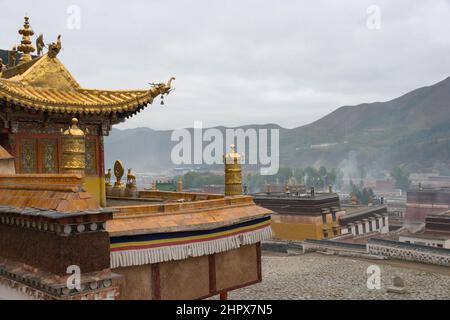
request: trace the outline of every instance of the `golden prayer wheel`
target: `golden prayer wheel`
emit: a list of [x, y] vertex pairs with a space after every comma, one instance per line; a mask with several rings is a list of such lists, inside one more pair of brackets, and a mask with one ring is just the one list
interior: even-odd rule
[[85, 175], [85, 134], [78, 126], [78, 119], [73, 118], [71, 122], [71, 126], [67, 130], [63, 132], [62, 142], [63, 164], [63, 173], [75, 173]]
[[235, 149], [235, 145], [233, 144], [229, 153], [224, 156], [225, 172], [225, 196], [231, 196], [242, 195], [242, 184], [241, 161], [241, 156], [237, 153]]
[[183, 180], [181, 176], [179, 176], [177, 184], [177, 192], [183, 192]]

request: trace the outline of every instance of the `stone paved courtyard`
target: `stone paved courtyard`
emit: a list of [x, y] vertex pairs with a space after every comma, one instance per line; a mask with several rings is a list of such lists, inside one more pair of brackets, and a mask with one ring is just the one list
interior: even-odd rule
[[[262, 258], [263, 274], [263, 283], [235, 291], [230, 293], [230, 299], [335, 299], [376, 299], [380, 300], [409, 299], [443, 299], [450, 300], [450, 268], [389, 261], [365, 260], [323, 255], [315, 253], [311, 254], [293, 256], [265, 254]], [[365, 270], [371, 265], [378, 265], [381, 270], [381, 280], [382, 286], [380, 290], [368, 290], [366, 283], [368, 277]], [[386, 287], [391, 286], [393, 276], [400, 276], [404, 280], [407, 293], [403, 294], [388, 293]]]

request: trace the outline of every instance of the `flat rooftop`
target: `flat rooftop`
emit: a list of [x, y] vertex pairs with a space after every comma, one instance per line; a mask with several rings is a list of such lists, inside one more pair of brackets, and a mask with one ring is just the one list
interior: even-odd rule
[[[290, 256], [283, 254], [263, 253], [262, 262], [263, 282], [250, 287], [230, 292], [229, 297], [233, 300], [293, 300], [297, 299], [306, 300], [342, 300], [346, 299], [353, 300], [423, 300], [427, 299], [436, 300], [450, 300], [450, 271], [446, 267], [391, 260], [371, 260], [322, 255], [317, 253], [312, 253]], [[368, 290], [367, 285], [367, 268], [375, 263], [381, 268], [382, 280], [381, 290]], [[388, 293], [386, 288], [392, 285], [392, 279], [395, 275], [404, 279], [407, 293], [403, 294]]]
[[441, 233], [425, 231], [426, 232], [420, 233], [416, 233], [418, 234], [412, 233], [405, 233], [400, 235], [401, 237], [405, 237], [421, 239], [426, 239], [439, 240], [445, 241], [450, 239], [450, 234], [441, 234]]
[[283, 193], [260, 193], [252, 195], [256, 204], [274, 211], [279, 214], [311, 216], [318, 216], [322, 215], [322, 210], [332, 208], [336, 211], [340, 211], [340, 200], [338, 194], [334, 193], [316, 193], [314, 197], [310, 195], [298, 195], [300, 196], [292, 195], [288, 196]]
[[323, 200], [335, 200], [336, 198], [340, 199], [339, 198], [338, 194], [334, 193], [315, 193], [314, 197], [309, 194], [304, 194], [298, 195], [292, 194], [286, 195], [288, 194], [279, 192], [277, 193], [268, 193], [264, 192], [262, 193], [258, 193], [250, 194], [256, 199], [283, 199], [295, 201], [300, 201]]

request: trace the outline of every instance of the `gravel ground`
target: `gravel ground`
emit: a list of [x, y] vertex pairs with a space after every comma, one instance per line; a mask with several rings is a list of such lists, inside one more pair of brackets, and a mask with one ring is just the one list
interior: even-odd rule
[[[412, 264], [403, 267], [401, 263], [395, 263], [354, 259], [335, 256], [327, 256], [313, 253], [304, 255], [288, 256], [263, 255], [262, 259], [263, 275], [263, 282], [250, 287], [230, 292], [229, 299], [286, 299], [291, 300], [314, 299], [370, 299], [385, 300], [408, 299], [441, 299], [450, 300], [450, 268], [438, 267], [440, 272], [435, 272], [432, 267], [428, 270], [421, 265], [416, 268]], [[378, 265], [381, 270], [381, 290], [369, 290], [366, 284], [368, 277], [366, 272], [369, 265]], [[404, 280], [407, 293], [403, 294], [388, 293], [386, 288], [392, 285], [393, 276], [399, 276]]]

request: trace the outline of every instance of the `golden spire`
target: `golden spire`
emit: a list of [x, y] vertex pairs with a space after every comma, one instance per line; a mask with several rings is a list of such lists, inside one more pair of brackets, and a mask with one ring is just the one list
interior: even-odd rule
[[34, 31], [31, 28], [29, 22], [29, 17], [26, 16], [24, 19], [24, 23], [23, 28], [18, 31], [21, 36], [22, 34], [22, 39], [21, 43], [18, 47], [18, 51], [23, 53], [22, 54], [19, 63], [22, 63], [27, 62], [32, 60], [32, 56], [31, 55], [35, 50], [30, 39], [30, 37], [34, 35]]
[[230, 152], [224, 156], [225, 170], [225, 196], [231, 196], [242, 195], [242, 185], [241, 162], [241, 155], [236, 152], [235, 144], [232, 144]]

